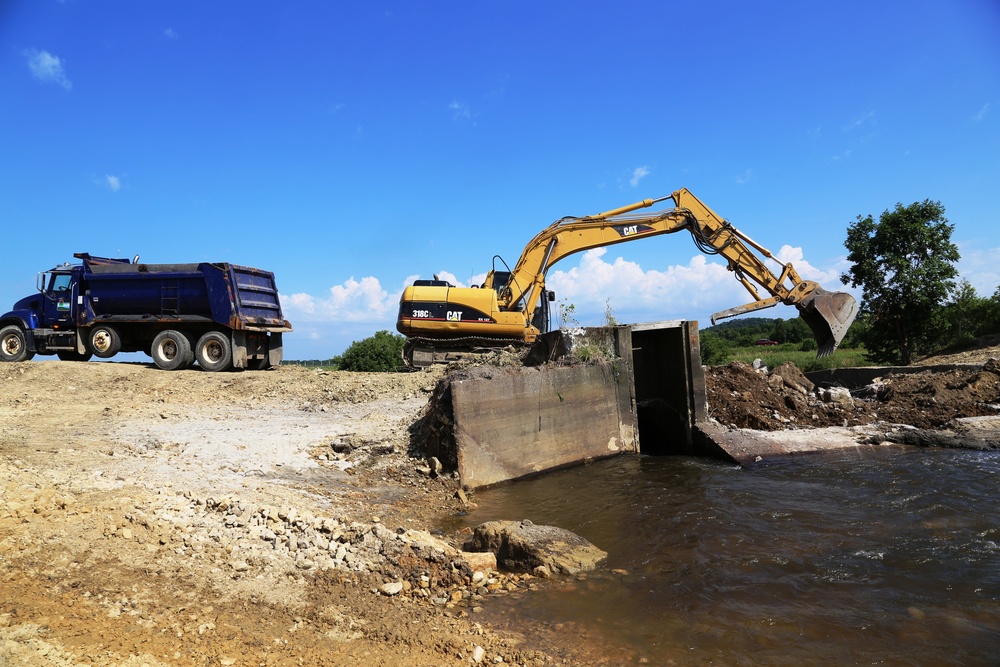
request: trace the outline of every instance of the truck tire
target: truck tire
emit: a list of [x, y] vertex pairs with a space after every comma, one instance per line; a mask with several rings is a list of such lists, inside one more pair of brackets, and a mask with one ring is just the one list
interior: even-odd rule
[[75, 351], [60, 351], [55, 354], [62, 361], [73, 361], [86, 362], [90, 360], [93, 354], [89, 353], [79, 353]]
[[16, 362], [27, 361], [33, 358], [35, 353], [28, 350], [25, 332], [17, 325], [10, 325], [0, 329], [0, 360], [7, 362]]
[[112, 327], [104, 325], [98, 325], [92, 329], [88, 338], [89, 348], [94, 355], [100, 358], [109, 358], [115, 356], [121, 349], [121, 339], [116, 329]]
[[173, 330], [164, 330], [154, 338], [151, 349], [151, 355], [156, 366], [164, 370], [176, 370], [188, 367], [193, 361], [193, 354], [189, 341], [183, 333]]
[[195, 345], [195, 356], [200, 367], [204, 370], [214, 372], [227, 370], [232, 368], [232, 347], [228, 336], [222, 332], [210, 331], [201, 336]]

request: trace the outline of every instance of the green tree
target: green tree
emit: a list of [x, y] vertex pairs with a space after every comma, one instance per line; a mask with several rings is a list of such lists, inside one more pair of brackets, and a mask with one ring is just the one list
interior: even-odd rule
[[950, 239], [954, 228], [944, 216], [945, 210], [940, 203], [927, 200], [904, 207], [899, 202], [893, 211], [884, 211], [876, 224], [871, 215], [859, 218], [849, 227], [845, 247], [849, 250], [848, 258], [853, 264], [848, 273], [841, 275], [842, 282], [862, 289], [863, 296], [860, 313], [870, 315], [869, 326], [863, 339], [869, 357], [876, 362], [909, 365], [915, 356], [929, 351], [935, 336], [934, 323], [940, 316], [943, 305], [954, 289], [957, 270], [954, 265], [960, 258], [958, 248]]
[[969, 281], [963, 278], [955, 290], [952, 298], [946, 305], [944, 312], [944, 325], [941, 329], [946, 337], [943, 341], [944, 346], [960, 346], [970, 344], [978, 337], [997, 333], [1000, 328], [1000, 304], [996, 297], [980, 297]]
[[945, 309], [945, 317], [948, 327], [946, 343], [965, 343], [971, 341], [978, 332], [979, 325], [987, 311], [989, 299], [980, 298], [974, 288], [968, 280], [963, 279], [959, 283]]
[[339, 370], [363, 372], [390, 372], [400, 370], [402, 366], [402, 351], [405, 341], [404, 337], [385, 330], [377, 331], [373, 336], [360, 341], [353, 342], [336, 360]]
[[[809, 327], [801, 317], [797, 317], [787, 320], [779, 319], [775, 320], [774, 324], [769, 337], [774, 340], [780, 343], [800, 343], [807, 339], [813, 340], [813, 334]], [[816, 349], [816, 346], [814, 346], [808, 349]]]
[[854, 349], [863, 347], [866, 339], [869, 326], [869, 316], [864, 313], [860, 313], [844, 336], [840, 346], [841, 349]]
[[717, 332], [706, 330], [702, 330], [699, 335], [699, 344], [702, 361], [703, 364], [710, 366], [720, 365], [727, 362], [732, 354], [733, 346], [732, 342], [721, 336]]

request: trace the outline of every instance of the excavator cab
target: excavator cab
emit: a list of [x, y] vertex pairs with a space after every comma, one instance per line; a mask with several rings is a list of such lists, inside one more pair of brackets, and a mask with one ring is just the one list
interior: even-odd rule
[[817, 358], [828, 356], [836, 350], [856, 316], [858, 311], [858, 304], [850, 294], [843, 292], [830, 292], [817, 286], [802, 302], [796, 305], [802, 318], [811, 329], [818, 344]]

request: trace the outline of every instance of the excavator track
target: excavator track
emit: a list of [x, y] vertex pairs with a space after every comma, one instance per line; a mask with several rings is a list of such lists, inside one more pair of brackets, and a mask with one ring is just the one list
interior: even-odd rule
[[444, 339], [413, 337], [407, 339], [402, 352], [403, 360], [408, 368], [416, 370], [440, 363], [448, 363], [511, 346], [521, 348], [528, 346], [523, 340], [507, 337], [485, 337], [472, 336], [466, 337]]

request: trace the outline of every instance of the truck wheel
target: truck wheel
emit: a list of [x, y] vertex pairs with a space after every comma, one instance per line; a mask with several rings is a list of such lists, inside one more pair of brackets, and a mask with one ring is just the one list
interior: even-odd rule
[[156, 366], [165, 370], [174, 370], [185, 368], [193, 362], [193, 355], [189, 341], [185, 335], [175, 330], [165, 330], [154, 338], [151, 349], [151, 355]]
[[195, 346], [195, 356], [200, 367], [207, 371], [220, 371], [227, 370], [232, 367], [232, 350], [229, 337], [222, 332], [210, 331], [203, 335], [197, 342]]
[[10, 325], [0, 329], [0, 360], [7, 362], [14, 362], [27, 361], [34, 357], [34, 352], [29, 351], [27, 347], [25, 332], [17, 325]]
[[121, 350], [121, 340], [117, 330], [109, 326], [100, 325], [93, 328], [89, 337], [89, 348], [95, 356], [102, 358], [109, 358], [114, 356]]
[[55, 354], [62, 361], [74, 361], [85, 362], [90, 360], [92, 356], [90, 352], [82, 354], [74, 351], [60, 351]]

